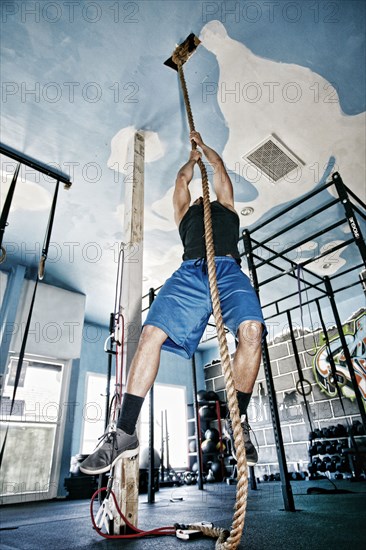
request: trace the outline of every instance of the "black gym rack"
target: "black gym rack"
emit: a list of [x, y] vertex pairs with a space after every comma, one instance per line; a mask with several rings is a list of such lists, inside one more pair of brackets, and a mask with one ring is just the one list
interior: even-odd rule
[[[289, 277], [296, 280], [298, 289], [270, 302], [261, 304], [265, 321], [286, 313], [298, 370], [300, 383], [304, 394], [303, 378], [295, 341], [290, 312], [316, 302], [319, 311], [319, 301], [328, 298], [341, 342], [363, 424], [366, 428], [366, 415], [362, 397], [357, 383], [354, 370], [335, 299], [335, 295], [357, 285], [363, 285], [361, 277], [346, 286], [333, 288], [332, 281], [357, 270], [364, 269], [366, 265], [366, 245], [362, 233], [359, 219], [365, 220], [366, 205], [345, 185], [339, 173], [335, 171], [330, 182], [320, 185], [315, 189], [250, 229], [243, 230], [241, 239], [251, 281], [259, 296], [261, 288], [283, 277]], [[263, 363], [268, 392], [269, 401], [279, 466], [285, 511], [295, 511], [295, 507], [286, 460], [267, 341], [264, 338], [262, 346]], [[331, 276], [322, 277], [308, 268], [310, 264], [354, 243], [362, 261]], [[351, 237], [342, 242], [335, 244], [315, 257], [308, 258], [302, 262], [296, 262], [286, 257], [289, 253], [345, 224], [349, 225]], [[313, 233], [308, 234], [305, 222], [340, 204], [343, 208], [337, 221], [330, 223]], [[280, 252], [274, 250], [270, 245], [273, 240], [300, 226], [303, 226], [304, 237], [299, 241], [292, 243]], [[285, 223], [289, 213], [299, 207], [306, 212], [307, 203], [317, 196], [317, 203], [325, 202], [310, 212], [304, 214], [291, 223]], [[259, 279], [258, 270], [265, 265], [277, 270], [276, 274], [263, 280]], [[281, 226], [281, 219], [284, 220], [283, 227], [274, 233], [269, 232], [268, 226], [274, 221]], [[296, 296], [300, 297], [300, 303], [287, 308], [284, 304], [285, 301], [292, 298], [292, 303]], [[335, 199], [328, 192], [324, 201], [325, 192], [330, 188], [334, 189]], [[306, 301], [301, 302], [301, 292], [306, 292]], [[266, 260], [262, 258], [260, 251], [270, 255]], [[308, 298], [308, 291], [313, 293], [314, 297]], [[256, 237], [262, 233], [266, 234], [264, 238]], [[301, 289], [300, 284], [305, 285]]]

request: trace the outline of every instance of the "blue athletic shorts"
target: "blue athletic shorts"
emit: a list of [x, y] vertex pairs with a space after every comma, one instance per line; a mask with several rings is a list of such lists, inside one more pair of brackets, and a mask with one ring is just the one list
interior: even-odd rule
[[[160, 328], [169, 336], [161, 348], [190, 359], [196, 350], [212, 312], [212, 306], [207, 271], [207, 266], [203, 260], [187, 260], [182, 263], [180, 267], [164, 284], [151, 306], [146, 319], [143, 325], [152, 325]], [[264, 327], [263, 336], [266, 332], [265, 325], [258, 298], [248, 278], [243, 272], [234, 258], [223, 256], [215, 257], [216, 271], [220, 300], [224, 324], [235, 337], [240, 324], [244, 321], [252, 320], [261, 322]]]

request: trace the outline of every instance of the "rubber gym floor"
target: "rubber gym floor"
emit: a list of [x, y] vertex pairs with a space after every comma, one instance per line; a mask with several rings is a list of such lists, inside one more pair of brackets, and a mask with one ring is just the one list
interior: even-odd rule
[[[293, 481], [292, 486], [296, 512], [283, 511], [283, 500], [280, 482], [259, 483], [256, 491], [249, 488], [245, 525], [240, 549], [260, 550], [275, 549], [297, 550], [358, 549], [365, 548], [366, 532], [366, 481], [353, 482], [345, 480], [335, 482], [339, 492], [334, 492], [334, 487], [328, 480], [312, 481]], [[1, 512], [1, 550], [85, 549], [94, 550], [124, 548], [128, 550], [180, 549], [189, 548], [193, 550], [215, 549], [214, 539], [204, 538], [188, 541], [179, 540], [175, 536], [151, 537], [135, 540], [107, 540], [99, 536], [91, 527], [88, 500], [55, 500], [51, 501], [3, 506]], [[204, 484], [204, 491], [199, 491], [196, 485], [160, 489], [156, 494], [155, 504], [148, 504], [146, 495], [140, 495], [138, 528], [149, 529], [192, 521], [211, 521], [217, 526], [229, 528], [231, 524], [232, 512], [235, 500], [235, 485], [230, 486], [224, 483]], [[314, 493], [308, 494], [308, 488], [326, 490], [323, 494]]]

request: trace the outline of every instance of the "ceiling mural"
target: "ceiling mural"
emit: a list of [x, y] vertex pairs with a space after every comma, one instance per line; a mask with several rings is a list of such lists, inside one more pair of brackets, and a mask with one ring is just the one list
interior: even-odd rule
[[[242, 226], [249, 228], [328, 180], [333, 171], [338, 171], [349, 188], [365, 201], [365, 78], [364, 37], [365, 3], [357, 1], [299, 2], [203, 2], [186, 0], [116, 1], [40, 2], [20, 1], [2, 2], [2, 78], [1, 141], [10, 147], [70, 174], [73, 184], [70, 190], [60, 192], [45, 282], [81, 292], [87, 296], [87, 320], [106, 325], [113, 305], [119, 243], [123, 241], [124, 193], [131, 179], [130, 149], [135, 130], [145, 133], [144, 292], [161, 285], [181, 261], [182, 249], [173, 219], [172, 197], [176, 172], [189, 156], [188, 127], [176, 73], [163, 64], [177, 45], [193, 31], [202, 42], [184, 68], [197, 129], [206, 141], [222, 155], [234, 185], [236, 204]], [[35, 267], [41, 249], [53, 193], [52, 181], [26, 168], [17, 187], [3, 244], [8, 247], [8, 258], [1, 268], [7, 270], [19, 262]], [[254, 164], [250, 155], [267, 142], [286, 153], [292, 170], [274, 180]], [[349, 238], [348, 224], [295, 249], [293, 259], [307, 258]], [[1, 198], [3, 203], [16, 164], [2, 157]], [[345, 248], [333, 255], [332, 274], [353, 259], [353, 252]], [[201, 194], [198, 171], [191, 185], [192, 200]], [[332, 195], [328, 192], [308, 203], [309, 212]], [[304, 238], [304, 227], [295, 228], [290, 237], [295, 242]], [[306, 229], [325, 226], [330, 220], [315, 218]], [[314, 272], [323, 275], [327, 257], [313, 265]], [[304, 214], [299, 207], [288, 214], [287, 224]], [[286, 290], [286, 282], [277, 282], [277, 295]], [[276, 223], [268, 231], [276, 231]]]

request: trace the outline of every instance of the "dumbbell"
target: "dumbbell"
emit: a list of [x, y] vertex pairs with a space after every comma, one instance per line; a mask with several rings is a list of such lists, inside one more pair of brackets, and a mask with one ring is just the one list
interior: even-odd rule
[[327, 454], [334, 454], [336, 451], [336, 446], [331, 442], [327, 442], [325, 446], [325, 450]]
[[327, 442], [318, 442], [317, 445], [317, 454], [322, 455], [324, 455], [326, 452], [326, 446]]
[[318, 454], [317, 446], [318, 445], [314, 444], [309, 447], [309, 454], [311, 457], [317, 454]]
[[317, 438], [317, 435], [315, 431], [311, 431], [310, 433], [309, 431], [309, 441], [311, 441]]
[[343, 441], [337, 440], [336, 445], [336, 452], [338, 453], [342, 453], [342, 452], [347, 446], [347, 445], [346, 441]]
[[328, 427], [324, 427], [323, 429], [322, 427], [321, 433], [322, 431], [322, 436], [326, 438], [332, 437], [330, 429]]
[[364, 435], [365, 433], [364, 428], [362, 424], [359, 420], [355, 420], [352, 422], [352, 426], [351, 428], [353, 435]]
[[349, 471], [349, 467], [346, 459], [342, 457], [337, 465], [338, 466], [337, 469], [339, 472], [343, 472], [344, 473]]
[[337, 424], [336, 429], [337, 429], [337, 433], [336, 437], [342, 437], [347, 435], [347, 430], [345, 426], [341, 424]]

